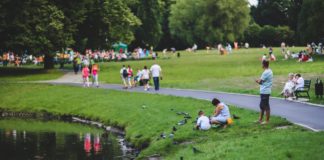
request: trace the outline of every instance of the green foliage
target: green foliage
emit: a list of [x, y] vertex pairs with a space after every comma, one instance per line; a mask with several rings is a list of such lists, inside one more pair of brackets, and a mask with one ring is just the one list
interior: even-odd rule
[[70, 45], [73, 41], [71, 36], [65, 36], [63, 29], [65, 24], [63, 22], [65, 17], [63, 12], [54, 5], [45, 0], [37, 0], [25, 1], [23, 2], [14, 0], [12, 1], [1, 1], [0, 15], [6, 15], [1, 18], [1, 40], [2, 38], [1, 45], [2, 47], [21, 53], [26, 49], [31, 53], [44, 53], [46, 54], [57, 50], [57, 49], [62, 47], [64, 43]]
[[301, 12], [299, 16], [298, 30], [299, 36], [300, 38], [302, 43], [309, 43], [314, 41], [318, 41], [322, 38], [324, 37], [324, 32], [323, 27], [324, 29], [324, 23], [323, 19], [324, 15], [324, 9], [323, 11], [324, 5], [324, 1], [320, 0], [304, 0]]
[[265, 25], [279, 26], [280, 25], [288, 25], [288, 16], [289, 18], [288, 12], [288, 8], [292, 7], [291, 0], [269, 0], [265, 1], [263, 0], [259, 0], [259, 3], [257, 7], [252, 7], [252, 15], [256, 23], [257, 23], [262, 26]]
[[137, 17], [141, 20], [142, 24], [136, 31], [136, 40], [133, 45], [144, 46], [148, 47], [152, 46], [156, 47], [158, 44], [162, 36], [162, 28], [161, 24], [162, 20], [162, 16], [163, 5], [161, 1], [159, 0], [139, 0], [139, 2], [134, 6], [136, 6], [134, 12], [135, 12]]
[[132, 13], [127, 4], [120, 0], [105, 0], [103, 1], [97, 0], [89, 7], [89, 11], [86, 16], [87, 16], [86, 20], [80, 25], [79, 35], [79, 43], [83, 48], [102, 49], [108, 48], [114, 43], [119, 42], [130, 43], [135, 39], [133, 31], [141, 24], [140, 20]]
[[189, 0], [178, 0], [171, 8], [170, 24], [171, 34], [177, 37], [190, 44], [196, 43], [205, 44], [207, 43], [212, 44], [216, 42], [224, 42], [228, 41], [232, 42], [236, 40], [242, 36], [243, 32], [248, 25], [249, 19], [249, 10], [248, 5], [246, 1], [232, 0], [207, 0], [203, 1]]
[[253, 23], [248, 26], [248, 27], [244, 32], [244, 41], [248, 42], [251, 46], [259, 46], [260, 44], [260, 32], [262, 28], [257, 24], [255, 23]]

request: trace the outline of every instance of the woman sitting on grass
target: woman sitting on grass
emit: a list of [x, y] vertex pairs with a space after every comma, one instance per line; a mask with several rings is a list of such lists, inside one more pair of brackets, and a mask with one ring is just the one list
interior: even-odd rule
[[211, 123], [214, 124], [220, 124], [224, 126], [225, 129], [227, 125], [227, 119], [231, 118], [230, 117], [230, 114], [229, 107], [225, 104], [219, 101], [219, 100], [215, 98], [212, 100], [212, 104], [216, 107], [214, 113], [213, 117], [211, 117]]

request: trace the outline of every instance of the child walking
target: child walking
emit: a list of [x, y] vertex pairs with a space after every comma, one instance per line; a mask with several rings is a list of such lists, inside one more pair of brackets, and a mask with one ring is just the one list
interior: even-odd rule
[[86, 86], [89, 87], [89, 69], [87, 65], [85, 65], [85, 66], [82, 70], [83, 85], [85, 88]]

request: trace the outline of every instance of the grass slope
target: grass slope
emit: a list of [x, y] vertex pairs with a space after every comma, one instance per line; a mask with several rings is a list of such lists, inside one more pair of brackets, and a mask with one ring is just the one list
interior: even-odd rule
[[[156, 62], [161, 65], [164, 77], [161, 83], [162, 87], [195, 89], [234, 92], [238, 93], [259, 94], [259, 86], [255, 83], [255, 79], [260, 78], [262, 71], [260, 60], [263, 54], [268, 53], [268, 49], [243, 49], [235, 51], [231, 55], [222, 56], [214, 51], [207, 53], [204, 51], [199, 51], [195, 53], [191, 53], [184, 51], [181, 52], [181, 58], [176, 58], [175, 54], [168, 59], [159, 58]], [[300, 73], [306, 79], [312, 79], [312, 86], [314, 88], [315, 79], [318, 77], [324, 80], [324, 56], [314, 56], [314, 62], [310, 63], [302, 63], [296, 62], [296, 59], [284, 60], [279, 48], [275, 48], [274, 53], [277, 57], [277, 61], [271, 62], [270, 66], [274, 73], [274, 79], [273, 92], [272, 96], [279, 96], [280, 93], [284, 85], [283, 83], [287, 81], [288, 73]], [[138, 68], [142, 69], [144, 65], [150, 67], [154, 62], [153, 60], [148, 60], [144, 61], [134, 61], [120, 62], [102, 63], [99, 80], [108, 83], [115, 83], [120, 84], [121, 82], [119, 74], [120, 69], [123, 64], [127, 65], [131, 65], [136, 75], [136, 73]], [[324, 100], [315, 100], [314, 89], [311, 89], [312, 102], [324, 104]], [[305, 48], [297, 47], [295, 48], [289, 48], [293, 51], [299, 51]], [[162, 57], [162, 53], [158, 54]]]
[[[324, 156], [322, 150], [324, 150], [324, 136], [323, 132], [315, 133], [305, 130], [291, 124], [287, 121], [278, 117], [272, 117], [270, 125], [262, 126], [252, 123], [257, 119], [258, 113], [251, 111], [238, 108], [234, 106], [230, 107], [232, 114], [240, 115], [241, 119], [235, 121], [234, 125], [226, 129], [214, 129], [204, 132], [193, 130], [192, 118], [186, 125], [180, 126], [175, 125], [184, 117], [176, 114], [177, 111], [184, 111], [195, 117], [199, 110], [203, 110], [208, 114], [212, 113], [213, 108], [210, 102], [188, 98], [145, 94], [143, 93], [132, 93], [99, 89], [93, 89], [65, 86], [33, 84], [9, 84], [1, 86], [0, 99], [0, 108], [15, 111], [28, 111], [37, 112], [46, 111], [58, 114], [70, 114], [77, 115], [99, 120], [108, 124], [123, 127], [126, 131], [126, 138], [138, 147], [144, 147], [148, 144], [150, 146], [141, 152], [139, 159], [142, 159], [149, 155], [158, 154], [162, 155], [166, 159], [178, 159], [182, 156], [186, 159], [259, 159], [260, 155], [264, 159], [284, 159], [288, 158], [301, 159], [319, 159]], [[161, 133], [170, 134], [173, 126], [176, 126], [178, 130], [176, 131], [173, 139], [169, 138], [163, 139], [159, 138]], [[205, 153], [194, 154], [192, 150], [193, 146]], [[287, 129], [279, 130], [275, 127], [289, 125]]]

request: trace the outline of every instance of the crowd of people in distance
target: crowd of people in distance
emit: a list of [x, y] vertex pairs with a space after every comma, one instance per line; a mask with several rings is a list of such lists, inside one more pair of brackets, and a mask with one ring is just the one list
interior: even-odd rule
[[124, 89], [130, 89], [139, 85], [143, 85], [144, 86], [144, 90], [146, 91], [150, 90], [150, 86], [149, 83], [150, 79], [153, 79], [154, 87], [155, 91], [159, 91], [160, 87], [160, 82], [158, 81], [162, 80], [162, 70], [160, 66], [156, 63], [154, 63], [148, 70], [147, 66], [144, 66], [143, 69], [138, 68], [137, 71], [136, 75], [134, 77], [134, 72], [130, 65], [127, 66], [127, 68], [124, 64], [120, 70], [120, 75]]
[[30, 55], [24, 54], [20, 56], [11, 51], [7, 51], [9, 52], [4, 52], [0, 58], [0, 64], [1, 64], [5, 67], [11, 64], [12, 64], [17, 67], [20, 67], [21, 65], [30, 64], [40, 65], [43, 64], [44, 60], [44, 56], [43, 55], [37, 56]]

